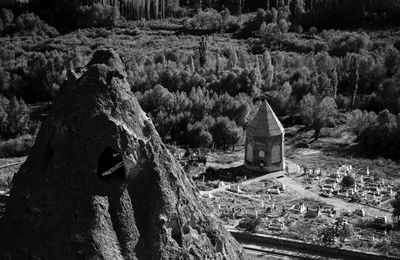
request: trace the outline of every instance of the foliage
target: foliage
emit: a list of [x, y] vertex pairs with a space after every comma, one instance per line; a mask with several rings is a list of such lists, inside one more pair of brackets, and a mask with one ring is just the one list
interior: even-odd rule
[[195, 148], [200, 146], [207, 147], [214, 143], [225, 148], [228, 143], [233, 145], [241, 141], [243, 133], [242, 127], [247, 123], [250, 110], [247, 104], [248, 100], [244, 98], [237, 100], [226, 94], [221, 95], [215, 94], [211, 96], [209, 92], [205, 89], [199, 88], [194, 88], [187, 94], [184, 92], [179, 92], [172, 93], [160, 85], [143, 93], [136, 92], [136, 95], [143, 109], [151, 115], [158, 131], [164, 139], [170, 138], [183, 144], [188, 144]]
[[213, 136], [214, 141], [217, 145], [221, 145], [222, 144], [225, 151], [226, 145], [227, 144], [233, 144], [233, 145], [237, 143], [242, 139], [243, 135], [243, 130], [237, 126], [235, 122], [231, 120], [227, 117], [217, 117], [215, 123], [210, 130]]
[[[223, 140], [211, 131], [218, 118], [228, 118], [225, 124], [235, 123], [237, 127], [236, 135], [243, 131], [254, 114], [259, 99], [267, 99], [278, 116], [289, 116], [293, 119], [301, 118], [308, 126], [314, 128], [317, 134], [321, 127], [336, 125], [335, 106], [345, 111], [351, 108], [366, 110], [370, 117], [354, 114], [358, 119], [348, 121], [349, 127], [358, 135], [358, 141], [376, 153], [395, 154], [397, 122], [381, 125], [373, 115], [386, 108], [395, 116], [399, 110], [397, 86], [400, 64], [396, 50], [391, 44], [378, 44], [367, 35], [357, 32], [346, 32], [331, 30], [324, 30], [313, 37], [291, 33], [282, 21], [289, 25], [290, 12], [285, 8], [270, 11], [260, 10], [251, 21], [258, 26], [251, 32], [260, 32], [260, 26], [264, 23], [277, 31], [267, 36], [261, 36], [258, 52], [252, 52], [256, 40], [240, 41], [222, 37], [207, 37], [206, 51], [201, 53], [193, 42], [200, 42], [200, 37], [189, 35], [166, 35], [144, 34], [137, 38], [137, 22], [124, 24], [116, 28], [93, 28], [80, 30], [43, 41], [43, 37], [31, 35], [20, 37], [16, 34], [12, 38], [4, 37], [0, 39], [0, 93], [10, 101], [14, 96], [28, 103], [53, 101], [69, 70], [76, 67], [78, 71], [86, 64], [94, 50], [100, 46], [112, 47], [120, 54], [126, 65], [129, 82], [144, 109], [152, 118], [157, 129], [166, 142], [174, 142], [195, 147], [216, 145], [223, 147], [224, 139], [227, 145], [232, 145], [229, 131]], [[235, 20], [224, 11], [219, 13], [223, 20]], [[4, 21], [16, 21], [8, 14], [4, 14]], [[154, 25], [165, 23], [165, 20], [145, 22]], [[172, 19], [169, 23], [178, 26], [180, 21]], [[160, 99], [153, 99], [151, 95], [160, 95]], [[385, 135], [377, 136], [382, 129]], [[354, 61], [359, 65], [355, 71]], [[266, 41], [270, 36], [274, 41]], [[355, 82], [359, 86], [355, 92]], [[354, 99], [354, 108], [350, 103]], [[386, 119], [393, 120], [392, 116]]]
[[345, 239], [351, 236], [352, 232], [349, 225], [341, 218], [337, 218], [334, 223], [330, 224], [329, 224], [319, 232], [320, 243], [325, 246], [331, 246], [343, 244]]
[[80, 6], [77, 10], [75, 16], [75, 21], [78, 28], [95, 27], [99, 27], [116, 26], [121, 21], [121, 17], [119, 11], [119, 9], [117, 5], [112, 6], [108, 5], [103, 5], [94, 3], [94, 4], [87, 6]]
[[302, 117], [306, 125], [312, 127], [315, 131], [314, 137], [318, 140], [321, 129], [326, 126], [328, 122], [332, 120], [333, 116], [337, 113], [336, 108], [336, 104], [333, 98], [329, 97], [325, 97], [320, 102], [314, 95], [308, 94], [300, 101], [300, 109]]
[[[385, 0], [366, 1], [362, 0], [355, 0], [351, 1], [343, 0], [320, 0], [310, 1], [296, 0], [291, 5], [291, 10], [294, 16], [293, 19], [295, 22], [307, 27], [314, 25], [318, 25], [322, 27], [337, 28], [350, 27], [366, 25], [378, 25], [399, 23], [399, 19], [398, 14], [400, 10], [400, 5], [397, 1]], [[340, 16], [340, 20], [336, 18]]]
[[356, 203], [357, 203], [361, 202], [362, 198], [361, 197], [358, 193], [356, 193], [352, 195], [351, 198], [351, 202]]
[[400, 222], [400, 194], [398, 191], [395, 196], [394, 200], [391, 201], [391, 204], [393, 208], [393, 212], [392, 213], [393, 219], [398, 226], [399, 226]]
[[58, 31], [43, 21], [36, 15], [32, 13], [24, 13], [19, 16], [15, 18], [12, 12], [6, 9], [2, 9], [0, 15], [0, 32], [2, 35], [25, 36], [39, 36], [47, 38], [50, 37], [54, 37], [58, 35]]
[[253, 233], [257, 231], [257, 227], [261, 224], [261, 217], [251, 216], [253, 215], [249, 215], [242, 219], [238, 226], [238, 228], [248, 231]]
[[0, 143], [0, 158], [18, 157], [23, 156], [27, 156], [29, 153], [33, 145], [35, 140], [34, 136], [27, 134], [29, 135], [25, 135], [15, 138], [16, 139], [11, 139], [4, 142]]
[[305, 219], [302, 221], [296, 221], [295, 224], [290, 226], [289, 230], [292, 234], [296, 234], [296, 237], [291, 237], [295, 239], [300, 239], [306, 242], [314, 242], [318, 236], [318, 232], [315, 226], [315, 221], [314, 223]]
[[189, 18], [185, 21], [184, 26], [187, 30], [195, 30], [211, 32], [232, 32], [238, 29], [239, 25], [235, 24], [235, 22], [232, 18], [228, 9], [225, 9], [219, 12], [214, 9], [207, 9], [203, 10], [199, 9], [197, 13], [191, 18]]
[[350, 127], [357, 136], [358, 142], [375, 153], [379, 153], [398, 157], [400, 154], [397, 148], [399, 144], [400, 122], [400, 117], [390, 113], [388, 110], [383, 110], [377, 115], [373, 112], [362, 112], [357, 110], [349, 114], [348, 119], [348, 123]]
[[236, 35], [241, 38], [247, 38], [251, 36], [258, 36], [265, 39], [267, 41], [274, 41], [284, 37], [284, 35], [288, 32], [291, 25], [289, 21], [290, 11], [288, 7], [282, 7], [277, 10], [274, 8], [266, 11], [262, 9], [258, 9], [255, 17], [244, 24], [240, 32]]
[[352, 187], [354, 185], [355, 181], [354, 177], [350, 175], [347, 175], [343, 177], [342, 184], [345, 187]]
[[30, 132], [35, 129], [32, 129], [33, 125], [31, 124], [27, 107], [23, 100], [19, 100], [15, 97], [10, 101], [6, 98], [0, 96], [0, 138], [5, 139], [14, 138], [22, 134], [26, 134]]

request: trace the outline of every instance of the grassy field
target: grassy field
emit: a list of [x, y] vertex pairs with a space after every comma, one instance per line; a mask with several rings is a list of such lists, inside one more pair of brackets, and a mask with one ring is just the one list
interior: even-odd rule
[[313, 136], [313, 131], [307, 131], [301, 126], [296, 126], [286, 129], [287, 134], [286, 143], [286, 157], [301, 166], [310, 168], [314, 167], [321, 168], [329, 168], [333, 169], [343, 165], [351, 165], [357, 169], [366, 172], [367, 166], [373, 174], [380, 178], [387, 178], [397, 182], [400, 176], [400, 162], [382, 157], [377, 157], [370, 154], [357, 145], [355, 141], [355, 136], [346, 129], [346, 126], [341, 126], [334, 128], [323, 129], [321, 136], [318, 141], [314, 141]]

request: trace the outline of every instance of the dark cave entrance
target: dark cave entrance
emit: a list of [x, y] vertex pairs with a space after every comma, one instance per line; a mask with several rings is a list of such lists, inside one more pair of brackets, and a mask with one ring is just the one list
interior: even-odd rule
[[123, 181], [125, 178], [125, 169], [122, 156], [120, 152], [117, 152], [114, 148], [107, 147], [103, 152], [98, 160], [97, 170], [97, 174], [100, 179], [106, 181]]

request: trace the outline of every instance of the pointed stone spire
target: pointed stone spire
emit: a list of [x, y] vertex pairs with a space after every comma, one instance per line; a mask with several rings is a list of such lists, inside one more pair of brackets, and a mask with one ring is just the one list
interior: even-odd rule
[[47, 120], [43, 123], [29, 157], [14, 178], [10, 198], [5, 215], [0, 221], [0, 259], [6, 259], [213, 259], [245, 259], [244, 254], [239, 244], [213, 217], [179, 164], [162, 142], [153, 124], [140, 107], [126, 78], [125, 66], [115, 51], [108, 49], [96, 52], [82, 77], [70, 81], [62, 88]]

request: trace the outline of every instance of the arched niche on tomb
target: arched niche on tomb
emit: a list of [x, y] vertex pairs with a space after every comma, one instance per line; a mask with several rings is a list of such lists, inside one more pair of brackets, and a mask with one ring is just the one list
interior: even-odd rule
[[271, 150], [271, 163], [273, 164], [282, 162], [281, 161], [281, 148], [279, 144], [277, 144], [273, 146]]

